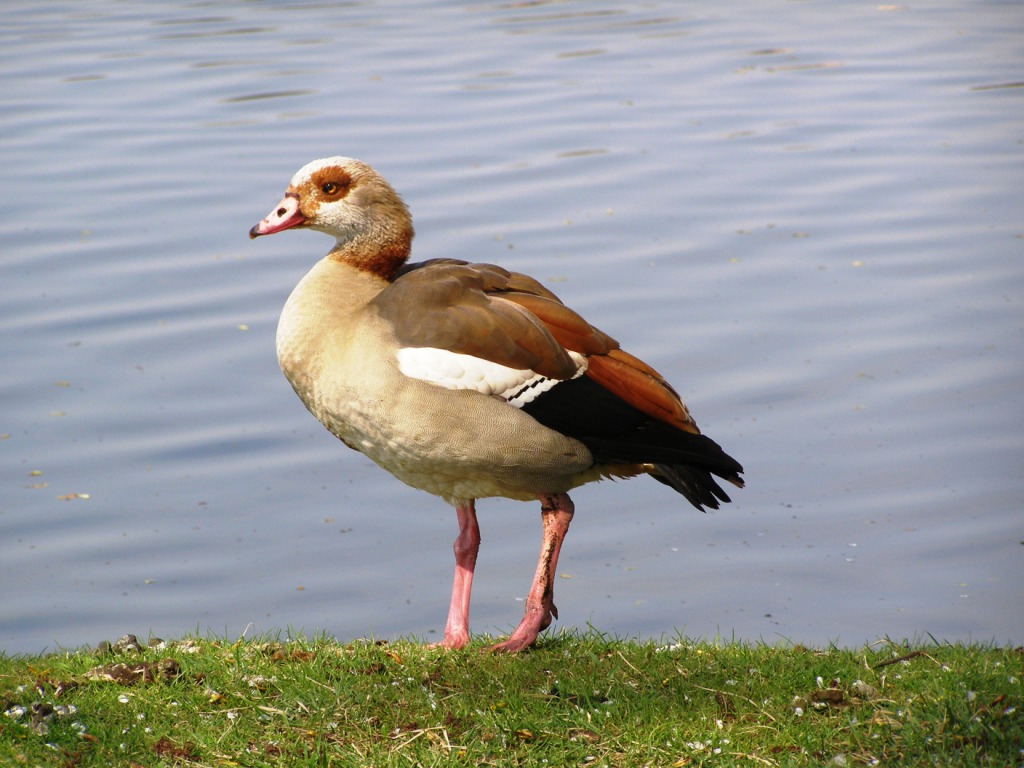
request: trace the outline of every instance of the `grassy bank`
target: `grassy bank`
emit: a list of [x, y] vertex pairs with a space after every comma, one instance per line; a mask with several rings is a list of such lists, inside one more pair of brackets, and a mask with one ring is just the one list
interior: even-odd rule
[[0, 765], [112, 766], [462, 766], [577, 765], [581, 766], [796, 765], [961, 765], [1010, 766], [1024, 764], [1024, 652], [985, 646], [880, 644], [856, 650], [737, 644], [620, 642], [594, 635], [558, 634], [518, 658], [481, 653], [482, 642], [463, 652], [430, 651], [410, 641], [338, 643], [324, 639], [226, 641], [195, 638], [140, 647], [128, 641], [95, 650], [33, 657], [0, 657]]

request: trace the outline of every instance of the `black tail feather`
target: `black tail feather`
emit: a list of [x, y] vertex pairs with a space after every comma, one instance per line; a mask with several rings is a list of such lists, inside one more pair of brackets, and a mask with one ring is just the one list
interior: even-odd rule
[[582, 376], [572, 380], [561, 382], [536, 400], [525, 405], [523, 410], [545, 425], [577, 439], [591, 451], [597, 464], [650, 464], [652, 477], [679, 492], [699, 510], [718, 508], [720, 503], [731, 501], [712, 474], [741, 488], [743, 467], [715, 442], [704, 435], [681, 430], [648, 416], [586, 377]]
[[669, 486], [681, 494], [698, 510], [705, 511], [705, 507], [718, 510], [720, 502], [729, 503], [731, 499], [709, 472], [687, 465], [654, 465], [654, 470], [649, 474], [655, 479]]

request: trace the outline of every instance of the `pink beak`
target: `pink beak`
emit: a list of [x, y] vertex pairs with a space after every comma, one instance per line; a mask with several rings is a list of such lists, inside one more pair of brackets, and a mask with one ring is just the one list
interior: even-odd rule
[[290, 228], [302, 225], [307, 221], [299, 208], [299, 199], [297, 194], [293, 192], [288, 192], [269, 214], [257, 224], [250, 229], [249, 236], [253, 239], [259, 236], [272, 234]]

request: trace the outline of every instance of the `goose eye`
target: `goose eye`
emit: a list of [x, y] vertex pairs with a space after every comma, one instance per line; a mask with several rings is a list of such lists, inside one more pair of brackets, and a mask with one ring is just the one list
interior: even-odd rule
[[322, 192], [327, 195], [333, 195], [338, 191], [339, 187], [335, 182], [325, 182], [321, 187]]

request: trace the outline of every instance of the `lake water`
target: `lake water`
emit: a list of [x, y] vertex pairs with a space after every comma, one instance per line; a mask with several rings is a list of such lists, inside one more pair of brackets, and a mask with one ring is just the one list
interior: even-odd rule
[[[277, 369], [273, 338], [278, 313], [293, 284], [330, 246], [320, 233], [287, 233], [250, 243], [246, 232], [278, 199], [293, 171], [311, 159], [341, 153], [371, 162], [402, 192], [416, 217], [415, 259], [445, 256], [500, 263], [532, 274], [675, 383], [703, 429], [746, 465], [748, 486], [720, 511], [702, 516], [664, 486], [645, 480], [592, 485], [574, 492], [577, 514], [558, 571], [559, 627], [587, 627], [621, 637], [698, 637], [854, 645], [884, 637], [1024, 643], [1024, 17], [1017, 2], [834, 3], [506, 2], [276, 2], [6, 2], [0, 14], [0, 165], [3, 169], [0, 272], [0, 650], [16, 653], [92, 644], [124, 634], [326, 632], [338, 637], [441, 637], [449, 592], [456, 516], [442, 501], [405, 487], [332, 438], [304, 409]], [[539, 505], [487, 499], [479, 504], [483, 539], [471, 619], [475, 632], [503, 633], [518, 622], [540, 544]]]

